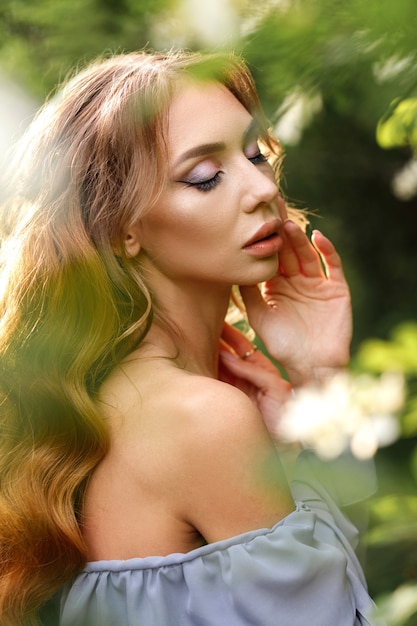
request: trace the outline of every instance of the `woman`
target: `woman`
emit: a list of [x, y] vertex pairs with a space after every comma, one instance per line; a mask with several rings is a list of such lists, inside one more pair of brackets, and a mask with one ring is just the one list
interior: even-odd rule
[[[2, 277], [1, 376], [1, 535], [0, 622], [5, 625], [35, 623], [41, 606], [42, 620], [63, 626], [119, 625], [275, 624], [339, 626], [367, 623], [365, 616], [370, 604], [362, 574], [349, 542], [354, 534], [323, 486], [299, 473], [290, 495], [277, 450], [280, 412], [292, 388], [330, 375], [348, 362], [351, 327], [349, 294], [339, 258], [331, 243], [317, 231], [312, 244], [295, 221], [289, 220], [277, 184], [281, 150], [268, 129], [251, 76], [243, 62], [234, 57], [142, 53], [117, 56], [91, 65], [77, 76], [37, 115], [16, 158], [13, 196], [5, 210]], [[287, 371], [289, 383], [248, 338], [225, 322], [233, 285], [239, 285], [249, 321], [269, 352]], [[310, 458], [300, 461], [310, 475], [314, 464]]]

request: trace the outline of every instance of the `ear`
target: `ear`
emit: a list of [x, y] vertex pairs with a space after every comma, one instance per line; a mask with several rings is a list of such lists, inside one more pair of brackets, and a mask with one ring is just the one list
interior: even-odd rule
[[133, 226], [126, 234], [124, 241], [124, 246], [126, 255], [131, 258], [136, 257], [139, 253], [141, 247], [140, 242], [139, 233], [139, 229]]

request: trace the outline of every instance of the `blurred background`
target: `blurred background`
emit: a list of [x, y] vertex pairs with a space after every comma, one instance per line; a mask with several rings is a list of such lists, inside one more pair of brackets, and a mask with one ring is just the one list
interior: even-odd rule
[[388, 370], [401, 371], [406, 381], [407, 397], [398, 419], [400, 430], [396, 441], [376, 453], [380, 489], [368, 506], [370, 525], [366, 538], [366, 567], [371, 593], [380, 600], [387, 623], [396, 626], [417, 624], [417, 203], [417, 3], [411, 0], [218, 0], [0, 0], [0, 165], [7, 163], [7, 149], [26, 127], [38, 105], [72, 69], [103, 53], [129, 51], [147, 46], [158, 50], [179, 47], [204, 50], [234, 50], [243, 54], [253, 71], [266, 112], [286, 151], [282, 186], [288, 200], [311, 211], [311, 225], [328, 235], [341, 253], [352, 293], [354, 313], [353, 370], [377, 375]]

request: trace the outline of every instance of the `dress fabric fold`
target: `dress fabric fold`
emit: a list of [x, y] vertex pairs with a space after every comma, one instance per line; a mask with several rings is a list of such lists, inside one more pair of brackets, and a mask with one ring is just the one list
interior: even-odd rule
[[363, 572], [355, 552], [358, 531], [337, 506], [365, 498], [374, 490], [374, 475], [371, 465], [348, 461], [365, 477], [360, 481], [354, 480], [359, 493], [350, 492], [346, 502], [341, 494], [343, 482], [349, 479], [343, 471], [335, 488], [336, 465], [343, 467], [347, 459], [342, 459], [329, 468], [307, 450], [300, 455], [291, 487], [296, 506], [293, 512], [270, 529], [260, 529], [204, 546], [185, 554], [180, 553], [119, 561], [115, 560], [90, 562], [78, 576], [64, 587], [58, 597], [59, 626], [307, 626], [367, 626], [372, 624], [372, 601], [369, 597]]

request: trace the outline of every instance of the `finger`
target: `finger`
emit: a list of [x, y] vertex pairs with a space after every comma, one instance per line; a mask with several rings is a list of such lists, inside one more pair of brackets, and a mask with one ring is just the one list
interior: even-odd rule
[[233, 374], [230, 371], [224, 363], [222, 359], [219, 359], [218, 375], [218, 379], [223, 382], [225, 382], [234, 386], [236, 386], [237, 382], [237, 377]]
[[[256, 352], [258, 351], [258, 347], [254, 344], [250, 342], [248, 338], [240, 331], [236, 328], [225, 323], [225, 327], [220, 340], [220, 350], [224, 350], [241, 359], [246, 359], [254, 357]], [[261, 359], [264, 357], [261, 354]]]
[[253, 345], [245, 334], [237, 328], [225, 322], [223, 328], [221, 338], [221, 345], [224, 341], [228, 345], [237, 356], [241, 357], [253, 348]]
[[277, 199], [277, 204], [279, 215], [283, 223], [288, 219], [288, 215], [287, 210], [286, 203], [285, 201], [280, 194], [278, 194]]
[[255, 286], [240, 286], [239, 288], [250, 324], [255, 331], [255, 333], [260, 326], [261, 320], [265, 312], [267, 305], [258, 286], [254, 285]]
[[[286, 220], [280, 230], [280, 234], [283, 242], [278, 254], [279, 262], [279, 273], [284, 276], [290, 277], [296, 275], [300, 272], [300, 267], [298, 258], [292, 242], [291, 231], [289, 225], [289, 220]], [[290, 222], [297, 228], [294, 222]]]
[[244, 334], [236, 328], [225, 323], [224, 328], [220, 342], [220, 352], [227, 352], [238, 359], [247, 361], [273, 373], [276, 374], [278, 370], [268, 357], [252, 343], [247, 338]]
[[292, 276], [299, 273], [309, 277], [323, 277], [323, 268], [319, 252], [314, 246], [306, 234], [296, 223], [291, 220], [287, 220], [284, 225], [284, 230], [288, 243], [284, 252], [284, 256], [280, 251], [280, 263], [283, 266], [286, 276]]
[[336, 280], [344, 280], [344, 275], [341, 257], [340, 257], [331, 241], [318, 230], [314, 230], [312, 234], [312, 240], [315, 246], [321, 254], [325, 267], [328, 278]]
[[286, 389], [289, 385], [287, 381], [283, 379], [279, 371], [270, 364], [271, 368], [266, 368], [259, 364], [253, 359], [242, 359], [228, 351], [220, 350], [220, 358], [222, 365], [236, 377], [246, 380], [259, 389], [277, 387]]

